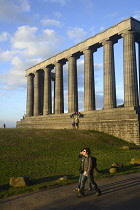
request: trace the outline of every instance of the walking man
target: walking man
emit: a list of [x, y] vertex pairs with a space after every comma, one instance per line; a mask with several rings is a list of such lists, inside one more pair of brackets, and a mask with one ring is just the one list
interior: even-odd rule
[[81, 166], [83, 173], [81, 178], [81, 182], [80, 189], [78, 197], [82, 197], [86, 196], [84, 194], [85, 183], [88, 178], [88, 182], [91, 183], [92, 187], [92, 190], [93, 188], [96, 192], [97, 197], [98, 196], [102, 193], [101, 192], [96, 183], [94, 180], [93, 171], [94, 168], [96, 168], [96, 158], [95, 158], [91, 156], [90, 155], [91, 152], [89, 148], [84, 148], [82, 154], [83, 152], [84, 158], [83, 156]]

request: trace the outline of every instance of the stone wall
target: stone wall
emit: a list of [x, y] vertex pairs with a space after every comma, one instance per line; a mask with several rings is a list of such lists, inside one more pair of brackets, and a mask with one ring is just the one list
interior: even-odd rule
[[[79, 129], [94, 130], [110, 134], [119, 138], [126, 141], [135, 143], [136, 145], [140, 145], [139, 126], [139, 115], [140, 111], [139, 108], [130, 107], [128, 108], [120, 108], [101, 110], [96, 110], [84, 112], [82, 112], [83, 116], [83, 117], [79, 118], [80, 122], [79, 125]], [[17, 122], [17, 128], [32, 128], [53, 129], [72, 129], [71, 122], [70, 114], [66, 113], [67, 114], [56, 114], [38, 116], [27, 117], [19, 122]]]

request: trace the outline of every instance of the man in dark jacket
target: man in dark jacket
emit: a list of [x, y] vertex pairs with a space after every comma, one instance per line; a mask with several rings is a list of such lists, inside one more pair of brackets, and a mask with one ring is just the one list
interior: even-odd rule
[[94, 180], [93, 173], [94, 168], [96, 168], [96, 158], [95, 158], [91, 156], [90, 155], [91, 152], [89, 148], [84, 148], [82, 152], [84, 156], [84, 158], [82, 158], [81, 168], [83, 172], [82, 176], [81, 181], [80, 189], [78, 197], [82, 197], [86, 196], [84, 194], [85, 183], [87, 179], [88, 179], [88, 180], [91, 184], [93, 189], [95, 189], [97, 197], [98, 196], [102, 193], [101, 192], [96, 183]]

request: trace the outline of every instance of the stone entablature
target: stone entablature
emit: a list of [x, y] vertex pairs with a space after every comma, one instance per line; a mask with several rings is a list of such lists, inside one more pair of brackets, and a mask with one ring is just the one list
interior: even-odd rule
[[78, 44], [52, 57], [37, 64], [26, 70], [26, 76], [27, 76], [31, 73], [33, 73], [40, 69], [44, 69], [47, 66], [52, 66], [52, 69], [56, 62], [57, 62], [66, 60], [73, 55], [82, 55], [84, 50], [90, 48], [96, 49], [100, 47], [102, 47], [102, 43], [107, 40], [112, 40], [116, 43], [118, 39], [122, 38], [121, 35], [127, 31], [133, 30], [134, 31], [139, 35], [140, 31], [140, 22], [137, 20], [131, 17], [130, 17], [113, 26], [94, 36], [81, 42]]

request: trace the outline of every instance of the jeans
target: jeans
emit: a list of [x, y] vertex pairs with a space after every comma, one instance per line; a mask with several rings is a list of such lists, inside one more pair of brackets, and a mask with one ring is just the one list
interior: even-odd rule
[[96, 192], [99, 192], [100, 191], [95, 181], [94, 182], [94, 178], [93, 175], [90, 175], [86, 176], [82, 174], [81, 181], [80, 190], [81, 194], [84, 194], [85, 183], [87, 179], [88, 179], [88, 180], [92, 187]]
[[[81, 187], [82, 180], [83, 174], [80, 174], [77, 188], [80, 189]], [[92, 189], [91, 181], [88, 179], [89, 187], [89, 189]]]

